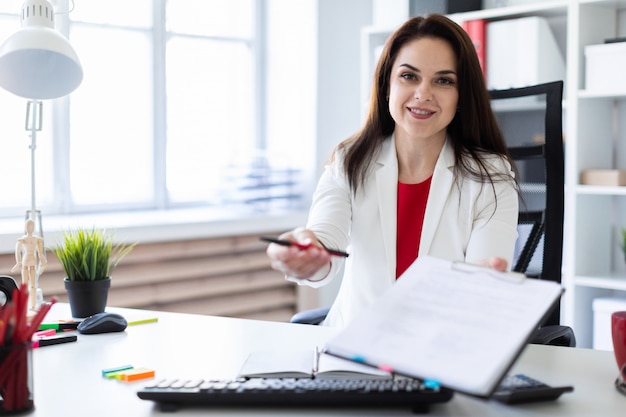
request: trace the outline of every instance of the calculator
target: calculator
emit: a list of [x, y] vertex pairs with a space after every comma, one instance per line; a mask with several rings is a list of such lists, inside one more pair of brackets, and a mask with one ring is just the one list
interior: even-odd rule
[[545, 401], [552, 401], [557, 399], [564, 393], [573, 391], [573, 386], [552, 386], [523, 374], [507, 375], [496, 389], [490, 398], [504, 403], [511, 404]]

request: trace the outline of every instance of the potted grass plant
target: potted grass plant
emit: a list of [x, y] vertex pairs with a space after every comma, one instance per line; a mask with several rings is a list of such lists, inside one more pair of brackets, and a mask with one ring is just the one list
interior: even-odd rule
[[135, 244], [114, 243], [112, 235], [104, 230], [95, 228], [89, 229], [80, 228], [64, 232], [62, 243], [51, 249], [60, 262], [65, 272], [64, 284], [68, 295], [68, 299], [73, 317], [84, 318], [104, 311], [106, 306], [108, 294], [111, 283], [111, 274], [123, 258], [134, 248]]

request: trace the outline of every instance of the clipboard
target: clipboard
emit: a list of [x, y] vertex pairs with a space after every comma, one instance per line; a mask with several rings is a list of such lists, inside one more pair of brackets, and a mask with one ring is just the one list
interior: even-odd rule
[[482, 267], [452, 262], [428, 256], [422, 256], [417, 259], [388, 291], [325, 345], [326, 353], [372, 366], [400, 375], [436, 382], [448, 388], [474, 396], [487, 398], [492, 394], [521, 353], [534, 331], [555, 306], [563, 292], [561, 285], [551, 281], [527, 279], [522, 274], [502, 272]]

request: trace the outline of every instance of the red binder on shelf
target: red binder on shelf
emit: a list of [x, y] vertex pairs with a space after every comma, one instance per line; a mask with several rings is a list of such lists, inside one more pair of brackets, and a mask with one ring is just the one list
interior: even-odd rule
[[486, 80], [486, 40], [486, 20], [482, 19], [475, 20], [463, 21], [462, 26], [469, 36], [475, 46], [479, 61]]

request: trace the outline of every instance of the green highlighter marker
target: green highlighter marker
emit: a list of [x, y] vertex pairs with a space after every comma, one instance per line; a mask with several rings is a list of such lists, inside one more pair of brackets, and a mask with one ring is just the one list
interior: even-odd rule
[[67, 322], [47, 323], [41, 323], [38, 329], [39, 331], [44, 330], [53, 329], [58, 331], [69, 330], [76, 330], [77, 328], [80, 323], [80, 321]]

